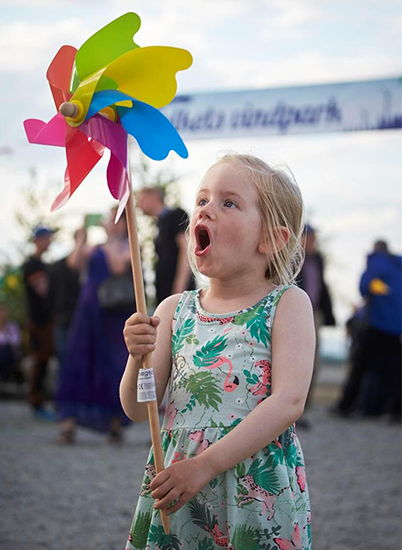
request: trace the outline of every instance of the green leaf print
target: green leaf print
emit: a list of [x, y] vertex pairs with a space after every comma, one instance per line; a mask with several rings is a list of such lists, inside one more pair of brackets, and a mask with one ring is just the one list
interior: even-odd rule
[[136, 548], [144, 549], [147, 543], [148, 534], [150, 526], [152, 519], [152, 513], [145, 513], [139, 512], [137, 516], [134, 519], [131, 529], [131, 538], [130, 543]]
[[258, 308], [253, 308], [253, 309], [244, 313], [238, 315], [234, 317], [233, 322], [233, 324], [241, 326], [247, 323], [252, 319], [254, 318], [258, 310]]
[[257, 309], [253, 318], [248, 321], [246, 326], [250, 331], [250, 335], [257, 340], [257, 342], [262, 343], [266, 348], [271, 339], [268, 328], [267, 319], [266, 315], [264, 315], [264, 304]]
[[241, 477], [245, 475], [246, 473], [246, 467], [244, 463], [245, 462], [240, 462], [240, 463], [236, 465], [236, 475], [237, 477]]
[[217, 335], [214, 339], [207, 342], [201, 349], [197, 351], [193, 358], [194, 365], [198, 367], [208, 367], [213, 365], [226, 347], [227, 337], [219, 335]]
[[209, 508], [204, 504], [199, 503], [197, 500], [189, 501], [189, 507], [191, 519], [192, 519], [194, 524], [206, 531], [211, 531], [215, 526], [218, 522], [216, 517], [212, 514]]
[[273, 301], [273, 306], [271, 307], [276, 307], [280, 299], [283, 294], [289, 287], [285, 287], [287, 288], [282, 289], [275, 297]]
[[297, 461], [297, 451], [295, 446], [293, 442], [292, 442], [287, 449], [285, 454], [286, 460], [287, 465], [292, 468], [296, 467]]
[[172, 354], [173, 356], [179, 353], [183, 346], [185, 341], [190, 335], [194, 329], [196, 321], [195, 319], [187, 319], [179, 329], [173, 334], [172, 341]]
[[211, 407], [218, 411], [218, 404], [223, 402], [219, 395], [222, 393], [212, 373], [208, 372], [200, 372], [193, 375], [188, 379], [186, 387], [187, 391], [191, 393], [200, 405], [204, 405], [207, 409]]
[[284, 458], [282, 447], [274, 443], [270, 443], [268, 447], [269, 453], [269, 458], [270, 466], [277, 467], [279, 463], [280, 464], [283, 464]]
[[275, 494], [279, 492], [281, 487], [277, 477], [275, 473], [275, 470], [271, 468], [269, 463], [269, 459], [262, 465], [262, 459], [258, 459], [253, 462], [248, 473], [252, 475], [255, 483], [270, 493]]
[[196, 550], [214, 550], [215, 548], [215, 546], [211, 538], [206, 537], [201, 541], [199, 542], [198, 549]]
[[249, 550], [260, 550], [260, 536], [258, 530], [246, 525], [247, 524], [236, 525], [236, 527], [231, 542], [234, 548], [238, 549]]
[[180, 542], [176, 534], [165, 534], [163, 526], [160, 525], [158, 526], [151, 525], [149, 535], [149, 541], [154, 543], [162, 550], [180, 550]]
[[240, 423], [241, 423], [242, 419], [241, 418], [236, 418], [229, 426], [225, 426], [221, 421], [220, 423], [221, 433], [220, 431], [219, 439], [220, 439], [230, 432], [230, 431]]

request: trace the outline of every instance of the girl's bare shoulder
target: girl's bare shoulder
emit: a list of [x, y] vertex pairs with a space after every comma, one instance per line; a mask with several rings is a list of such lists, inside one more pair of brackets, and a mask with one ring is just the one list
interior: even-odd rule
[[161, 318], [161, 320], [173, 320], [173, 317], [182, 294], [174, 294], [163, 300], [158, 306], [155, 311], [154, 315], [155, 315]]
[[296, 319], [308, 318], [312, 316], [313, 312], [312, 305], [309, 297], [305, 291], [296, 286], [292, 286], [284, 292], [279, 301], [275, 318], [277, 322], [278, 319], [286, 322]]

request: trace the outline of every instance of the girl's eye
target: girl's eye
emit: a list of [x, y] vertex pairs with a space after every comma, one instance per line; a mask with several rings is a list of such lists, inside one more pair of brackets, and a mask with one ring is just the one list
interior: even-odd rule
[[231, 200], [227, 200], [224, 202], [224, 206], [228, 207], [229, 208], [237, 207], [236, 206], [236, 204]]
[[207, 202], [207, 200], [203, 198], [199, 198], [201, 199], [198, 199], [197, 204], [197, 206], [204, 206]]

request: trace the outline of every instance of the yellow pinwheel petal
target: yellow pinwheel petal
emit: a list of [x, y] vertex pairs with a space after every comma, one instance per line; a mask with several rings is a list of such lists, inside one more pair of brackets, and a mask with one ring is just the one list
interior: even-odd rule
[[129, 51], [110, 63], [107, 67], [104, 74], [114, 80], [117, 84], [117, 89], [139, 100], [149, 104], [156, 108], [160, 108], [171, 102], [177, 92], [176, 72], [190, 68], [192, 61], [192, 56], [187, 50], [164, 46], [150, 46]]
[[192, 56], [187, 50], [164, 46], [149, 46], [151, 47], [138, 48], [127, 52], [113, 61], [105, 68], [93, 74], [81, 82], [73, 95], [72, 100], [79, 101], [84, 106], [79, 120], [68, 119], [68, 123], [73, 126], [77, 126], [83, 122], [88, 110], [94, 93], [102, 89], [116, 89], [129, 95], [156, 108], [160, 108], [171, 102], [177, 92], [176, 72], [187, 69], [192, 63]]

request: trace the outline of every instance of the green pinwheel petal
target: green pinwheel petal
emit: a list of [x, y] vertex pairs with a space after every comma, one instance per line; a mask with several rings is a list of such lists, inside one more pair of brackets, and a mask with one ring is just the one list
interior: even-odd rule
[[140, 27], [141, 21], [137, 14], [129, 12], [113, 21], [98, 31], [87, 40], [78, 50], [75, 61], [77, 76], [73, 76], [72, 88], [75, 90], [79, 83], [89, 76], [105, 67], [112, 61], [118, 57], [129, 51], [140, 47], [134, 42], [133, 37]]

